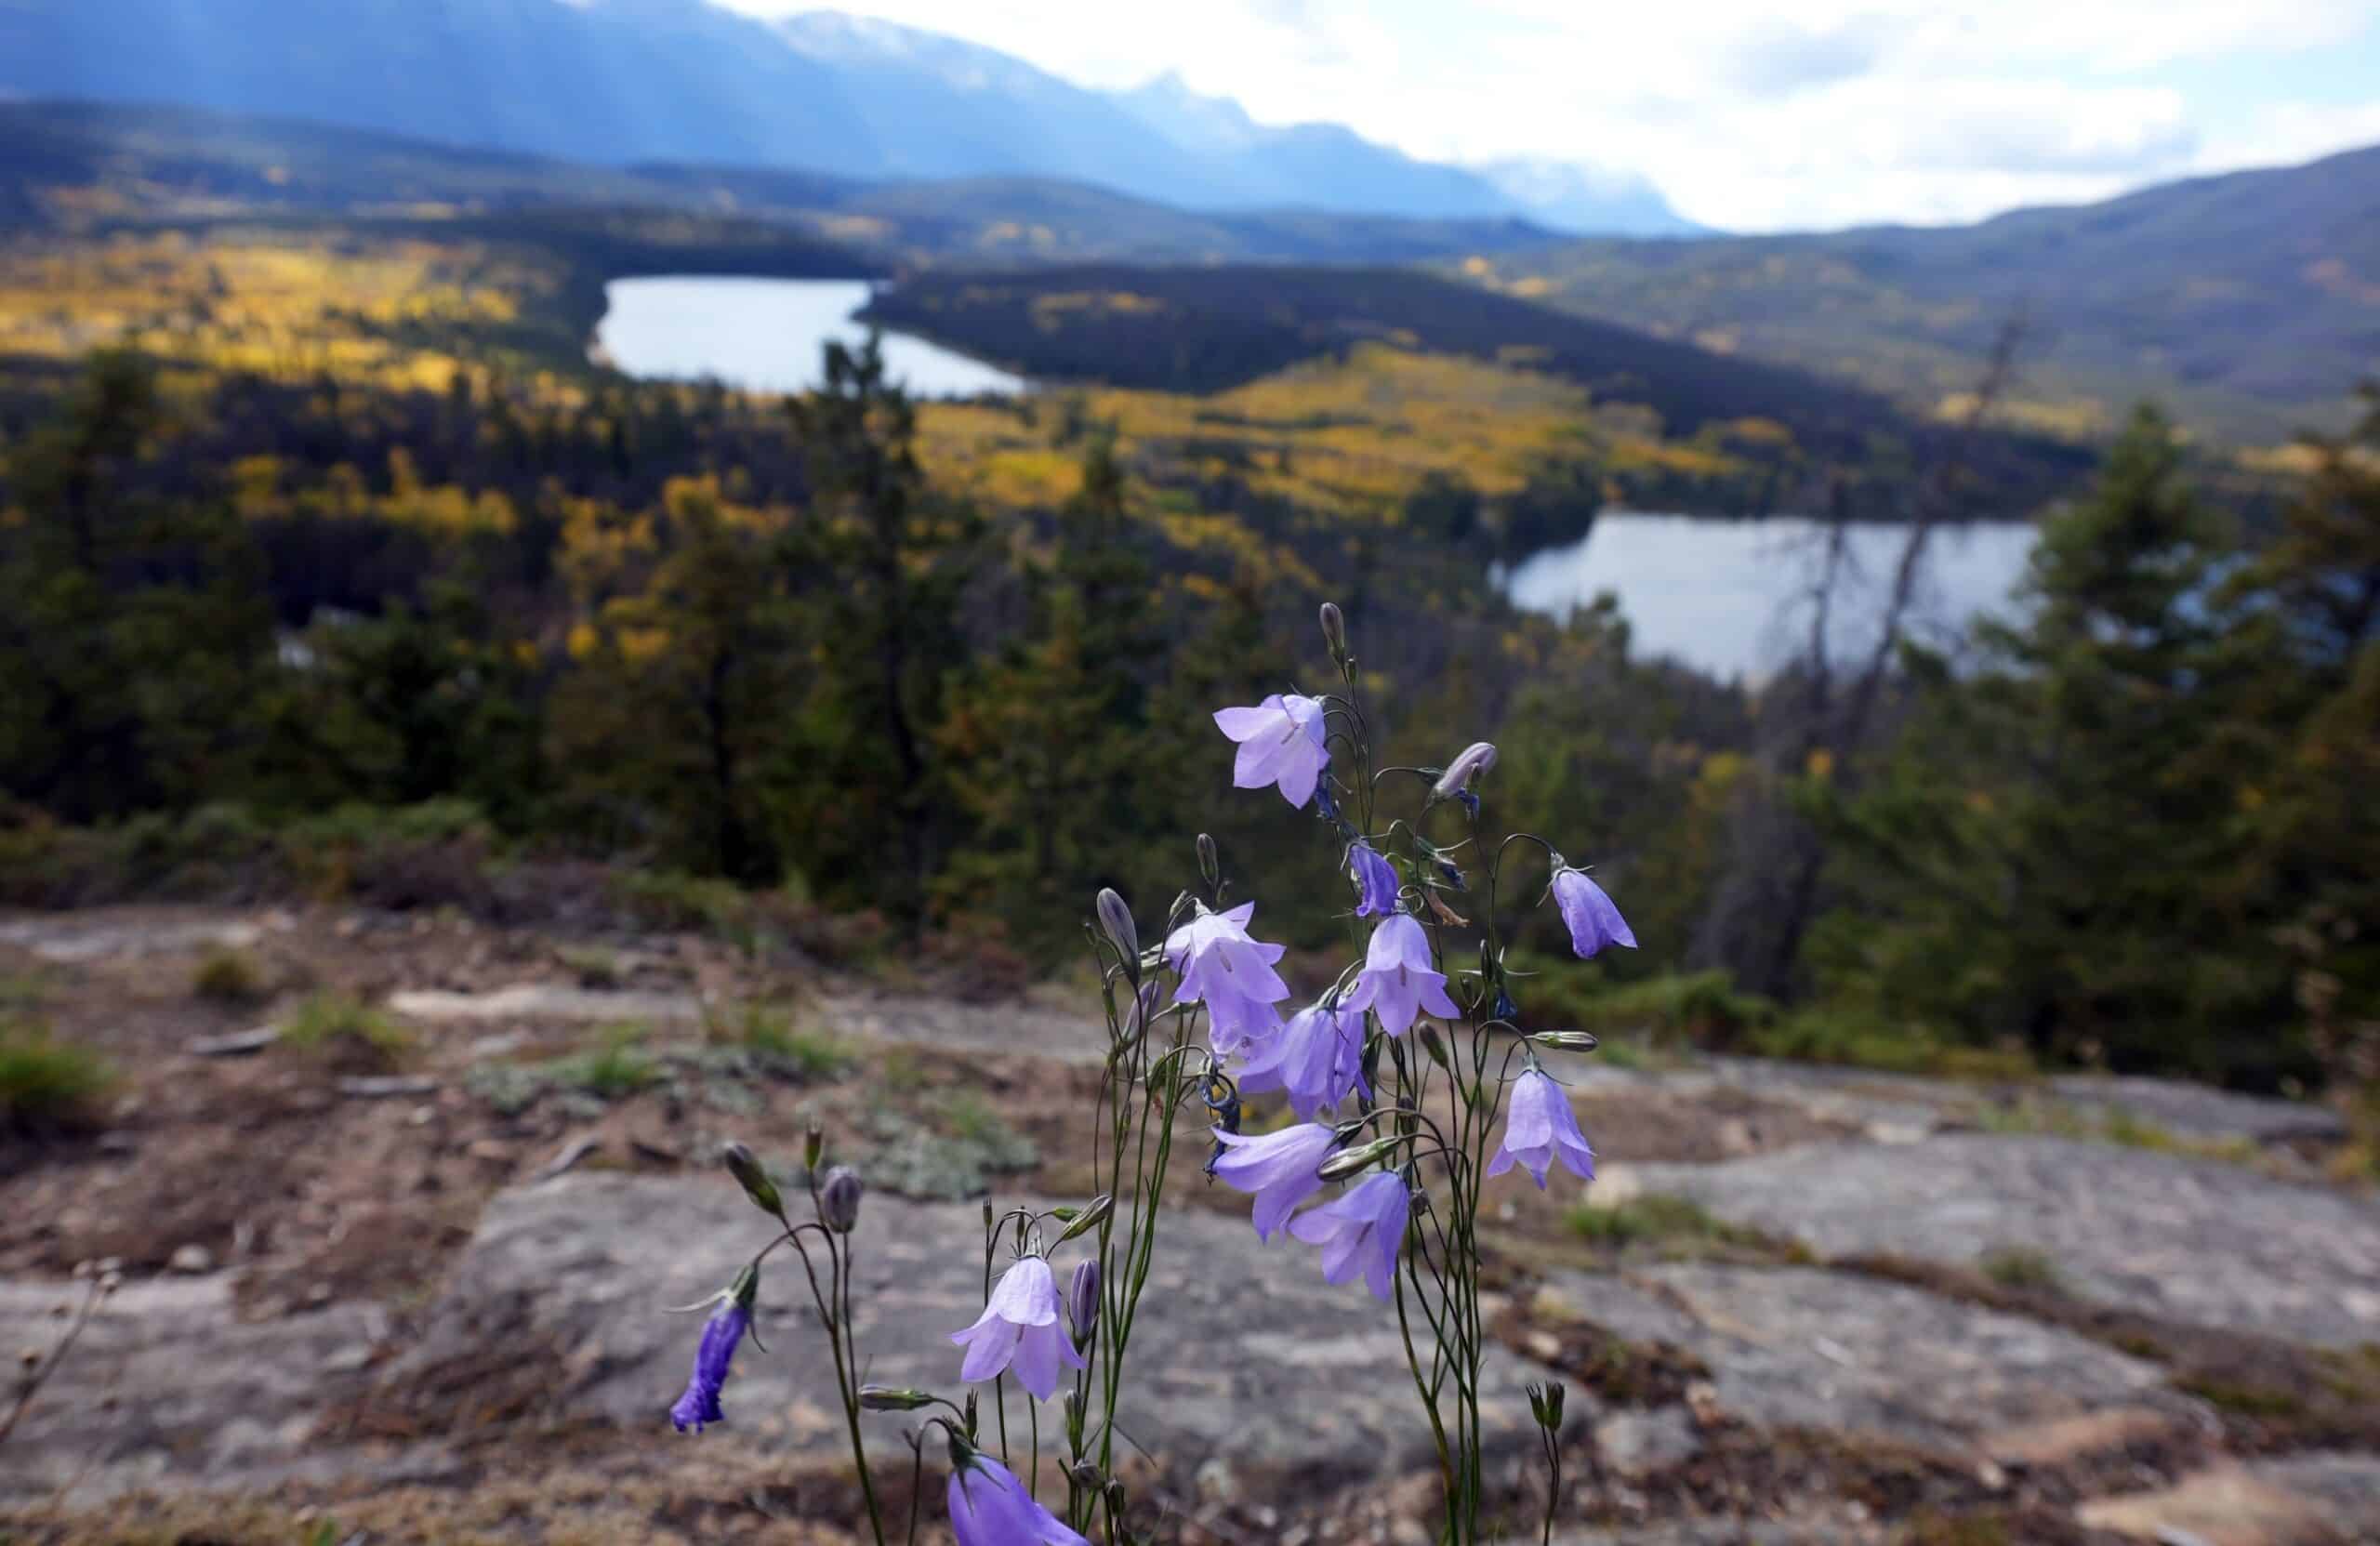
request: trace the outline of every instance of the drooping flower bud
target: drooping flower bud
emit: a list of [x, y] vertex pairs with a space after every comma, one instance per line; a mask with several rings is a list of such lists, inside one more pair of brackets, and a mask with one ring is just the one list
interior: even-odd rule
[[856, 1224], [863, 1190], [862, 1183], [855, 1172], [847, 1167], [837, 1166], [827, 1173], [820, 1193], [820, 1221], [838, 1234], [849, 1234]]
[[1554, 1030], [1536, 1034], [1530, 1038], [1539, 1046], [1554, 1050], [1584, 1052], [1591, 1052], [1599, 1046], [1599, 1038], [1591, 1033], [1579, 1030]]
[[825, 1144], [825, 1133], [822, 1125], [813, 1122], [806, 1130], [804, 1146], [804, 1166], [807, 1170], [814, 1174], [823, 1157]]
[[[1461, 798], [1469, 793], [1471, 785], [1495, 764], [1498, 751], [1493, 744], [1482, 741], [1471, 744], [1445, 769], [1431, 791], [1431, 802]], [[1474, 795], [1466, 804], [1471, 804], [1476, 799]]]
[[1080, 1490], [1096, 1495], [1102, 1487], [1103, 1479], [1102, 1473], [1095, 1465], [1086, 1460], [1077, 1462], [1069, 1468], [1067, 1473], [1071, 1482]]
[[937, 1398], [926, 1391], [908, 1388], [884, 1386], [871, 1383], [861, 1386], [857, 1394], [859, 1405], [865, 1409], [878, 1411], [905, 1411], [919, 1409], [934, 1402]]
[[1340, 608], [1334, 602], [1325, 601], [1319, 607], [1319, 625], [1328, 648], [1334, 662], [1344, 662], [1347, 653], [1344, 619]]
[[1525, 1387], [1533, 1419], [1549, 1434], [1557, 1435], [1562, 1423], [1566, 1400], [1565, 1387], [1557, 1381], [1542, 1384], [1532, 1382]]
[[1141, 973], [1141, 954], [1136, 926], [1130, 909], [1118, 892], [1112, 888], [1103, 888], [1097, 894], [1095, 906], [1102, 929], [1117, 952], [1129, 979], [1137, 985]]
[[1221, 877], [1219, 855], [1214, 839], [1208, 833], [1202, 832], [1197, 835], [1196, 845], [1201, 876], [1210, 890], [1219, 884]]
[[1364, 1170], [1386, 1156], [1406, 1141], [1400, 1136], [1391, 1136], [1375, 1140], [1359, 1147], [1331, 1155], [1317, 1166], [1316, 1174], [1325, 1182], [1343, 1181]]
[[1113, 1194], [1102, 1194], [1082, 1209], [1061, 1208], [1051, 1211], [1066, 1226], [1055, 1244], [1062, 1245], [1097, 1227], [1108, 1218], [1113, 1209]]
[[1078, 1348], [1087, 1348], [1094, 1336], [1099, 1323], [1101, 1281], [1101, 1270], [1097, 1258], [1087, 1258], [1077, 1265], [1070, 1280], [1067, 1300], [1069, 1319]]
[[754, 1154], [743, 1143], [730, 1142], [721, 1148], [721, 1161], [753, 1203], [764, 1212], [782, 1219], [784, 1210], [781, 1195]]

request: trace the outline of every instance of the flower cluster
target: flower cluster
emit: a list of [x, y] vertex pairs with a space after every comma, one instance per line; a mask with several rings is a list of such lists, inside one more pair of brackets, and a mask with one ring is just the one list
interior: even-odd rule
[[[1499, 761], [1494, 745], [1474, 742], [1441, 768], [1375, 768], [1343, 615], [1326, 606], [1322, 632], [1345, 687], [1319, 696], [1281, 693], [1212, 716], [1236, 750], [1232, 784], [1271, 788], [1329, 828], [1349, 935], [1344, 969], [1285, 1020], [1284, 945], [1254, 938], [1255, 903], [1232, 899], [1217, 843], [1198, 838], [1199, 892], [1184, 892], [1148, 938], [1119, 894], [1102, 891], [1088, 934], [1100, 958], [1111, 1050], [1093, 1119], [1092, 1181], [1114, 1186], [1084, 1207], [984, 1209], [984, 1305], [972, 1323], [949, 1332], [967, 1400], [860, 1384], [848, 1294], [862, 1187], [848, 1169], [826, 1169], [816, 1130], [804, 1150], [815, 1221], [792, 1224], [776, 1184], [748, 1151], [730, 1146], [728, 1169], [784, 1231], [716, 1302], [672, 1420], [683, 1431], [719, 1421], [730, 1360], [752, 1327], [760, 1260], [782, 1245], [800, 1254], [828, 1341], [873, 1529], [885, 1539], [857, 1413], [945, 1408], [906, 1436], [920, 1459], [928, 1428], [944, 1431], [951, 1460], [945, 1503], [959, 1546], [1089, 1546], [1085, 1530], [1104, 1525], [1109, 1546], [1134, 1538], [1130, 1498], [1115, 1472], [1115, 1405], [1157, 1227], [1176, 1116], [1203, 1102], [1213, 1143], [1206, 1174], [1248, 1196], [1260, 1241], [1284, 1236], [1316, 1249], [1322, 1279], [1391, 1302], [1419, 1396], [1428, 1406], [1448, 1491], [1445, 1541], [1476, 1541], [1482, 1514], [1480, 1215], [1482, 1183], [1519, 1168], [1542, 1190], [1555, 1166], [1592, 1183], [1594, 1157], [1565, 1090], [1540, 1054], [1593, 1049], [1582, 1031], [1525, 1031], [1506, 969], [1499, 871], [1516, 842], [1542, 855], [1544, 890], [1578, 958], [1637, 942], [1600, 883], [1533, 835], [1482, 836], [1482, 786]], [[1064, 1513], [1040, 1501], [1041, 1407], [1062, 1394]], [[1528, 1393], [1558, 1494], [1563, 1405], [1556, 1386]], [[1009, 1385], [1026, 1398], [1031, 1462], [1012, 1471]], [[1282, 1096], [1291, 1119], [1249, 1126], [1253, 1098]], [[1050, 1253], [1079, 1238], [1081, 1251], [1063, 1291]], [[1401, 804], [1389, 798], [1398, 777], [1415, 778]]]

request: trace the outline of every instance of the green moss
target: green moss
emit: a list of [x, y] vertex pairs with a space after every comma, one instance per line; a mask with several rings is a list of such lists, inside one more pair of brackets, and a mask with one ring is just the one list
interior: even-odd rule
[[1989, 1280], [2012, 1291], [2064, 1293], [2064, 1283], [2053, 1261], [2040, 1250], [2024, 1247], [2003, 1247], [1985, 1253], [1978, 1261], [1978, 1268]]
[[1721, 1221], [1690, 1198], [1649, 1193], [1609, 1207], [1584, 1205], [1571, 1209], [1566, 1220], [1574, 1233], [1591, 1243], [1617, 1247], [1649, 1245], [1768, 1246], [1770, 1242], [1761, 1232]]
[[730, 1016], [715, 1017], [707, 1023], [707, 1034], [713, 1046], [736, 1049], [747, 1053], [766, 1071], [803, 1083], [829, 1080], [841, 1076], [856, 1059], [849, 1043], [824, 1033], [803, 1029], [789, 1010], [754, 1002]]

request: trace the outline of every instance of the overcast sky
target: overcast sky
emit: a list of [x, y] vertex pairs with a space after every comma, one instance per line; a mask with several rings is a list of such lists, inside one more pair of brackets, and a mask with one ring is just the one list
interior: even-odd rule
[[[2021, 204], [2082, 201], [2189, 173], [2294, 161], [2380, 139], [2380, 0], [2001, 0], [1955, 7], [1900, 0], [1779, 5], [1759, 0], [1206, 0], [1159, 7], [1096, 0], [858, 0], [840, 7], [988, 44], [1085, 86], [1125, 86], [1174, 68], [1198, 91], [1236, 97], [1260, 122], [1334, 121], [1432, 160], [1545, 155], [1645, 172], [1686, 216], [1734, 231], [1821, 228], [1874, 220], [1963, 221]], [[723, 0], [764, 16], [817, 8], [800, 0]]]

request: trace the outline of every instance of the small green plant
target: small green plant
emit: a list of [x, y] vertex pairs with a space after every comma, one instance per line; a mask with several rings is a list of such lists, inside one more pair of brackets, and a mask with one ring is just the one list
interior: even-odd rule
[[826, 1034], [802, 1029], [790, 1011], [764, 1004], [746, 1004], [736, 1015], [711, 1020], [706, 1027], [712, 1044], [738, 1048], [751, 1054], [766, 1070], [800, 1082], [825, 1081], [840, 1076], [854, 1060], [849, 1045]]
[[280, 1028], [279, 1043], [299, 1051], [337, 1060], [390, 1065], [399, 1062], [411, 1048], [411, 1037], [387, 1014], [347, 994], [326, 992], [310, 996]]
[[2042, 1251], [2029, 1247], [2004, 1247], [1987, 1251], [1977, 1264], [1985, 1276], [1999, 1287], [2016, 1292], [2060, 1294], [2064, 1291], [2063, 1280], [2053, 1261]]
[[1967, 1046], [1949, 1042], [1930, 1029], [1857, 1006], [1814, 1005], [1756, 1030], [1750, 1039], [1751, 1049], [1765, 1056], [1866, 1068], [1878, 1071], [1982, 1081], [2026, 1081], [2039, 1078], [2039, 1070], [2022, 1050]]
[[264, 971], [251, 956], [235, 948], [218, 947], [209, 951], [193, 971], [191, 988], [195, 997], [226, 1005], [252, 1003], [265, 996]]
[[0, 1022], [0, 1132], [28, 1136], [88, 1127], [98, 1119], [98, 1103], [112, 1085], [114, 1077], [106, 1063], [90, 1050], [57, 1041], [46, 1027], [31, 1022]]
[[1582, 1205], [1570, 1210], [1567, 1220], [1573, 1232], [1590, 1243], [1618, 1248], [1640, 1245], [1686, 1246], [1756, 1246], [1769, 1243], [1759, 1232], [1720, 1220], [1692, 1199], [1670, 1195], [1646, 1194], [1607, 1207]]
[[557, 958], [574, 976], [581, 987], [599, 990], [614, 989], [620, 985], [623, 976], [617, 958], [611, 952], [598, 947], [585, 946], [564, 946], [557, 951]]
[[628, 1097], [647, 1089], [661, 1077], [661, 1068], [641, 1045], [646, 1032], [641, 1025], [622, 1024], [607, 1030], [603, 1045], [595, 1051], [562, 1060], [552, 1065], [560, 1083], [606, 1101]]

